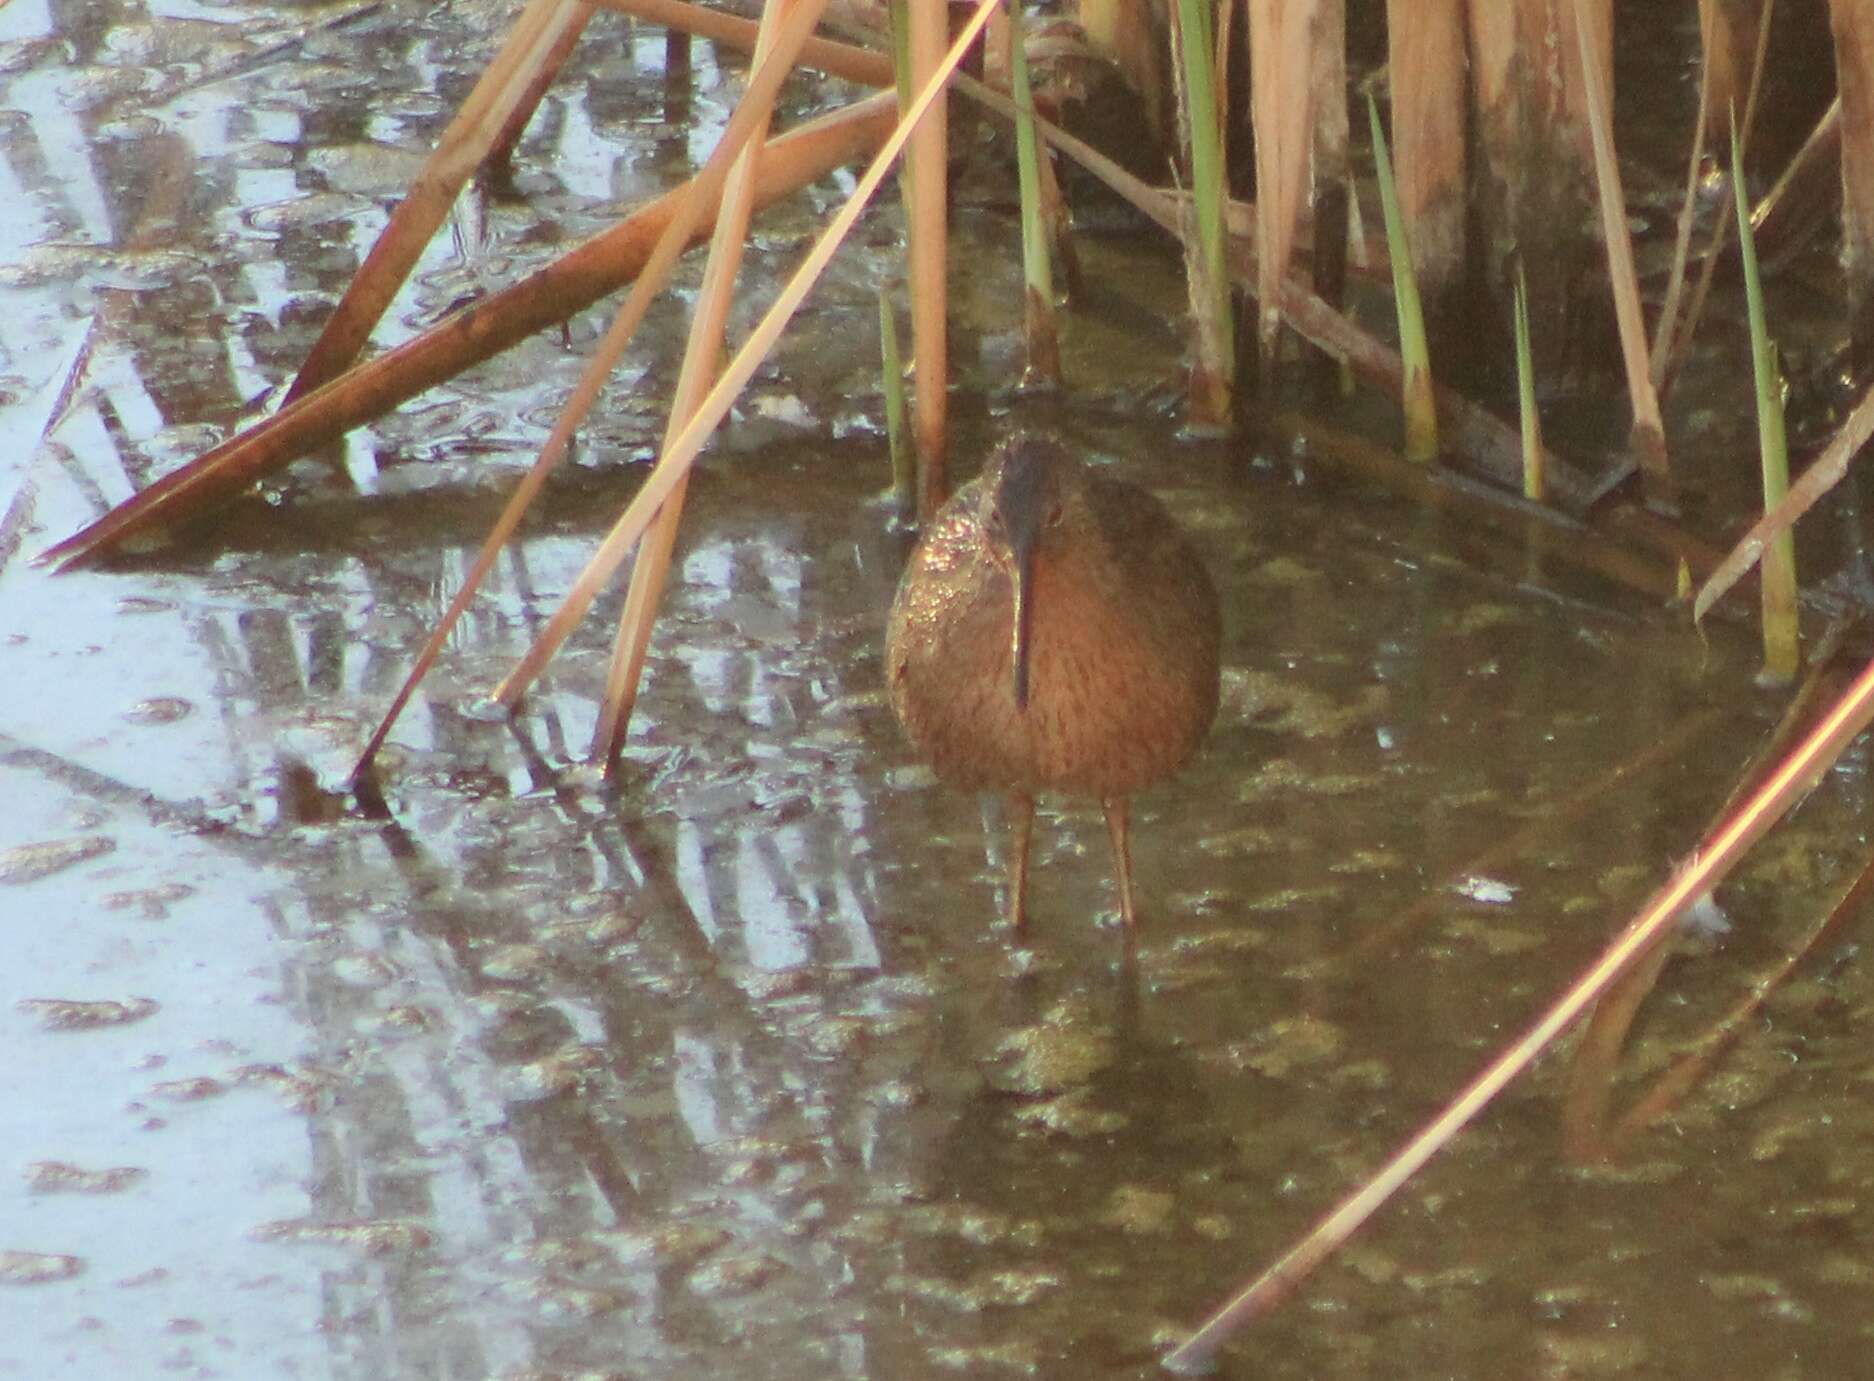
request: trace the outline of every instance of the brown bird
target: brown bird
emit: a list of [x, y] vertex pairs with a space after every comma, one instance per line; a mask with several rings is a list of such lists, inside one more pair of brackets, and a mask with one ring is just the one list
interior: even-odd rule
[[1173, 773], [1189, 759], [1213, 721], [1218, 702], [1220, 618], [1216, 591], [1197, 552], [1163, 506], [1145, 490], [1081, 465], [1055, 440], [1024, 434], [1003, 445], [981, 477], [961, 488], [940, 511], [918, 544], [899, 585], [890, 618], [886, 662], [892, 705], [909, 738], [941, 779], [965, 789], [1002, 789], [1012, 798], [1014, 834], [1009, 863], [1008, 919], [1021, 927], [1035, 794], [1048, 790], [1100, 799], [1113, 843], [1121, 915], [1128, 928], [1136, 924], [1128, 843], [1127, 797]]

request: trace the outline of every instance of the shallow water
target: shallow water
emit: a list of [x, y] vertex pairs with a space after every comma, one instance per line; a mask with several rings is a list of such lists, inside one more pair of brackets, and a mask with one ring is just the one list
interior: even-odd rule
[[[509, 482], [532, 455], [600, 322], [588, 316], [299, 465], [178, 548], [112, 570], [50, 577], [25, 558], [219, 436], [290, 372], [506, 17], [495, 10], [281, 6], [14, 2], [0, 13], [3, 331], [0, 565], [0, 1010], [7, 1109], [0, 1132], [0, 1376], [1152, 1376], [1154, 1357], [1381, 1159], [1583, 964], [1696, 837], [1769, 722], [1746, 647], [1514, 555], [1479, 560], [1475, 533], [1296, 455], [1177, 442], [1164, 379], [1172, 267], [1123, 240], [1083, 247], [1102, 289], [1070, 330], [1066, 400], [1014, 397], [1013, 226], [989, 205], [959, 214], [957, 253], [979, 268], [959, 312], [958, 454], [1014, 421], [1050, 426], [1162, 495], [1195, 534], [1225, 595], [1225, 709], [1195, 766], [1135, 803], [1144, 934], [1125, 960], [1097, 810], [1050, 801], [1039, 823], [1031, 934], [998, 925], [999, 823], [915, 765], [880, 694], [882, 620], [907, 542], [886, 520], [871, 333], [896, 221], [879, 214], [699, 472], [622, 779], [605, 788], [581, 768], [608, 646], [595, 618], [512, 725], [477, 711], [629, 494], [655, 441], [682, 323], [666, 313], [397, 731], [384, 763], [393, 824], [363, 820], [334, 794]], [[1570, 1169], [1558, 1141], [1559, 1059], [1518, 1084], [1292, 1305], [1225, 1352], [1229, 1377], [1849, 1376], [1873, 1335], [1866, 974], [1845, 945], [1801, 971], [1710, 1080], [1616, 1170]], [[666, 183], [721, 117], [735, 68], [699, 47], [691, 134], [663, 125], [662, 38], [601, 16], [523, 147], [516, 200], [487, 202], [434, 248], [380, 336], [396, 338]], [[1739, 997], [1843, 883], [1862, 843], [1866, 764], [1854, 757], [1721, 895], [1735, 929], [1670, 965], [1628, 1065], [1650, 1072]], [[785, 270], [835, 195], [826, 189], [763, 222], [751, 271]], [[1477, 861], [1614, 769], [1662, 748], [1578, 815]], [[43, 446], [37, 432], [87, 331], [87, 393]]]

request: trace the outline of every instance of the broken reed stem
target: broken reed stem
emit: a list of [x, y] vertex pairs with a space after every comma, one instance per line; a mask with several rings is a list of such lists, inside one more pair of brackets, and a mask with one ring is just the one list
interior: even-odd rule
[[1809, 733], [1710, 840], [1709, 846], [1688, 857], [1605, 951], [1552, 1006], [1369, 1179], [1347, 1197], [1278, 1260], [1205, 1321], [1193, 1335], [1165, 1358], [1166, 1368], [1184, 1375], [1201, 1373], [1231, 1334], [1283, 1301], [1434, 1155], [1444, 1147], [1634, 962], [1662, 940], [1688, 903], [1720, 882], [1748, 850], [1827, 771], [1874, 714], [1874, 660], [1870, 662]]
[[452, 206], [462, 186], [486, 157], [512, 119], [524, 123], [546, 86], [536, 82], [564, 37], [576, 38], [588, 13], [578, 0], [529, 0], [502, 46], [446, 128], [366, 256], [284, 397], [289, 403], [317, 389], [351, 366]]
[[[909, 203], [905, 209], [910, 242], [908, 284], [914, 353], [914, 426], [919, 464], [919, 519], [930, 521], [948, 494], [946, 477], [948, 364], [947, 353], [947, 92], [941, 84], [931, 92], [931, 116], [919, 122], [907, 149]], [[913, 87], [929, 91], [930, 76], [941, 60], [945, 45], [948, 7], [942, 0], [909, 0], [907, 52]]]
[[513, 705], [585, 613], [597, 591], [627, 555], [655, 513], [693, 463], [698, 452], [757, 369], [873, 195], [895, 159], [993, 13], [1000, 0], [979, 0], [958, 37], [920, 92], [906, 116], [889, 135], [845, 203], [696, 410], [696, 414], [666, 450], [525, 655], [491, 695], [499, 703]]
[[1033, 105], [1019, 0], [1010, 0], [1008, 7], [1010, 31], [1010, 92], [1018, 113], [1015, 124], [1020, 198], [1024, 278], [1024, 329], [1028, 382], [1058, 384], [1062, 376], [1049, 249], [1049, 229], [1045, 223], [1040, 168], [1041, 152], [1035, 130]]
[[1629, 227], [1611, 131], [1613, 109], [1610, 82], [1591, 32], [1586, 0], [1574, 0], [1574, 24], [1586, 97], [1585, 102], [1594, 153], [1604, 245], [1633, 418], [1630, 446], [1650, 500], [1670, 502], [1672, 485], [1657, 392], [1653, 385]]
[[1430, 462], [1439, 452], [1436, 404], [1424, 319], [1412, 260], [1376, 100], [1369, 89], [1367, 96], [1373, 152], [1391, 265], [1403, 373], [1402, 390], [1406, 458], [1418, 462]]
[[[752, 210], [755, 151], [766, 136], [772, 112], [772, 95], [758, 113], [746, 145], [737, 156], [725, 182], [701, 284], [695, 300], [685, 352], [670, 407], [663, 446], [689, 421], [711, 381], [723, 350], [724, 333]], [[641, 680], [651, 629], [666, 580], [687, 490], [687, 475], [675, 486], [639, 543], [613, 648], [592, 747], [592, 756], [609, 774], [621, 750]], [[755, 51], [757, 64], [770, 55], [782, 17], [797, 7], [813, 11], [815, 23], [827, 0], [765, 0]]]
[[1222, 427], [1231, 420], [1235, 359], [1224, 213], [1226, 190], [1216, 94], [1212, 80], [1214, 43], [1206, 0], [1176, 0], [1172, 10], [1179, 111], [1189, 151], [1191, 199], [1185, 237], [1185, 259], [1196, 346], [1188, 397], [1192, 421], [1202, 427]]
[[1542, 443], [1541, 419], [1536, 400], [1527, 282], [1522, 266], [1519, 261], [1513, 301], [1513, 315], [1520, 426], [1523, 461], [1523, 491], [1525, 498], [1535, 502], [1546, 502], [1547, 484]]
[[1846, 474], [1849, 464], [1874, 435], [1874, 387], [1865, 391], [1820, 456], [1811, 462], [1803, 475], [1791, 486], [1787, 499], [1757, 521], [1708, 576], [1694, 603], [1693, 614], [1695, 624], [1762, 558], [1767, 546], [1784, 533]]
[[[1744, 183], [1738, 130], [1733, 124], [1731, 135], [1732, 175], [1755, 385], [1764, 508], [1767, 516], [1786, 498], [1789, 490], [1788, 458], [1780, 374], [1775, 346], [1768, 333], [1761, 282]], [[1762, 634], [1764, 646], [1763, 681], [1781, 686], [1795, 680], [1800, 659], [1795, 558], [1792, 529], [1785, 528], [1772, 539], [1763, 560], [1761, 579]]]
[[1834, 214], [1834, 204], [1839, 195], [1842, 124], [1842, 105], [1838, 95], [1811, 129], [1800, 146], [1753, 208], [1752, 223], [1758, 237], [1760, 259], [1774, 263], [1805, 239], [1807, 229]]

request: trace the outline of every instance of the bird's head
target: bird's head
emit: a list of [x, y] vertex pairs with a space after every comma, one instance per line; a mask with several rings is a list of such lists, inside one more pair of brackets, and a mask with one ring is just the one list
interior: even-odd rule
[[1085, 472], [1061, 444], [1049, 438], [1023, 434], [1012, 439], [999, 450], [985, 476], [979, 519], [993, 559], [1009, 573], [1013, 602], [1011, 657], [1014, 699], [1018, 709], [1026, 709], [1029, 685], [1030, 633], [1034, 614], [1036, 565], [1079, 505]]

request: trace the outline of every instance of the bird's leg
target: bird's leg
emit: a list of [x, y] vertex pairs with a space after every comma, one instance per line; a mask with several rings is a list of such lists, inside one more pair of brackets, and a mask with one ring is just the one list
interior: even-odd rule
[[1137, 924], [1133, 896], [1128, 839], [1129, 835], [1128, 808], [1127, 798], [1123, 796], [1103, 797], [1102, 804], [1114, 851], [1116, 876], [1121, 915], [1124, 926], [1130, 931]]
[[1011, 793], [1009, 800], [1012, 830], [1009, 846], [1007, 918], [1011, 927], [1018, 932], [1023, 929], [1025, 921], [1025, 893], [1030, 843], [1034, 814], [1034, 798], [1026, 793]]

